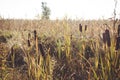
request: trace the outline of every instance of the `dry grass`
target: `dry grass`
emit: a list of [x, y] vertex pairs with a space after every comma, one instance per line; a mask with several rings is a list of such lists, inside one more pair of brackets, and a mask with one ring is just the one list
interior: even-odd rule
[[[81, 21], [69, 20], [66, 19], [62, 20], [57, 20], [53, 21], [47, 20], [49, 21], [43, 20], [0, 20], [0, 35], [5, 35], [6, 43], [1, 42], [0, 45], [0, 76], [0, 80], [119, 80], [120, 78], [120, 53], [119, 49], [115, 51], [116, 43], [115, 39], [113, 39], [113, 31], [112, 26], [113, 22], [112, 21], [104, 20], [94, 21], [96, 20], [90, 21]], [[15, 64], [15, 54], [20, 52], [23, 53], [24, 57], [25, 64], [21, 66], [17, 67], [14, 66]], [[8, 53], [12, 53], [10, 52], [13, 52], [13, 53], [11, 60], [13, 66], [9, 67], [7, 63], [8, 63], [7, 58]], [[105, 29], [109, 30], [110, 40], [108, 38], [108, 42], [107, 44], [106, 36], [103, 40], [103, 33], [107, 30]], [[116, 24], [116, 28], [120, 22], [118, 21]], [[19, 49], [18, 51], [16, 47], [19, 47], [20, 51]], [[12, 46], [14, 50], [12, 51], [11, 50]], [[83, 24], [81, 25], [79, 29], [79, 24]], [[108, 43], [112, 42], [109, 46]], [[7, 36], [11, 36], [10, 38]], [[14, 47], [14, 45], [18, 45]]]

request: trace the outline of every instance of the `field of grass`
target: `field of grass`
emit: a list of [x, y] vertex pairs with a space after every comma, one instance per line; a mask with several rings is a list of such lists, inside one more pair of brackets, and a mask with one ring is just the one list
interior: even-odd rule
[[2, 19], [1, 21], [0, 19], [0, 80], [120, 80], [120, 44], [120, 38], [118, 34], [120, 30], [118, 26], [120, 23], [120, 21], [117, 21], [115, 27], [115, 31], [113, 28], [114, 21], [110, 20], [94, 20], [90, 21], [78, 20], [71, 20], [67, 19], [61, 20], [52, 20], [54, 21], [48, 20], [16, 20], [10, 19], [12, 20], [6, 20]]

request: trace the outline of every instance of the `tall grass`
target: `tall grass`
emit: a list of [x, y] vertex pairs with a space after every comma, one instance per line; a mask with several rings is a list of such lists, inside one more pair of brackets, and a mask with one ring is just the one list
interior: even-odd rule
[[[118, 28], [118, 32], [117, 39], [113, 39], [113, 35], [111, 35], [112, 29], [112, 22], [105, 20], [107, 21], [74, 21], [65, 19], [61, 21], [58, 20], [54, 21], [44, 21], [46, 20], [41, 21], [17, 20], [5, 20], [1, 22], [0, 22], [4, 28], [0, 29], [3, 30], [0, 34], [1, 36], [1, 33], [5, 33], [5, 31], [12, 33], [12, 38], [10, 39], [7, 38], [7, 43], [4, 43], [9, 47], [8, 49], [3, 45], [1, 45], [0, 50], [0, 57], [1, 61], [0, 68], [2, 74], [0, 74], [0, 79], [7, 80], [17, 80], [21, 79], [28, 80], [116, 80], [120, 78], [119, 71], [120, 56], [120, 52], [119, 47], [120, 49], [119, 40], [119, 26]], [[18, 44], [18, 45], [22, 50], [24, 53], [24, 61], [26, 62], [25, 67], [15, 67], [15, 57], [13, 54], [12, 59], [12, 67], [7, 66], [6, 56], [3, 57], [3, 53], [7, 55], [11, 50], [12, 49], [14, 44]], [[105, 22], [110, 28], [103, 27]], [[15, 53], [15, 49], [14, 48], [13, 53]], [[9, 29], [7, 28], [10, 27]], [[118, 41], [113, 41], [116, 40]]]

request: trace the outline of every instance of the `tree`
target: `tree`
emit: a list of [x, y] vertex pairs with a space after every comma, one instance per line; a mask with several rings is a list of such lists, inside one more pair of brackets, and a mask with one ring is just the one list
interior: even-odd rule
[[47, 3], [46, 2], [42, 2], [42, 19], [49, 19], [50, 13], [51, 12], [49, 7], [47, 7]]

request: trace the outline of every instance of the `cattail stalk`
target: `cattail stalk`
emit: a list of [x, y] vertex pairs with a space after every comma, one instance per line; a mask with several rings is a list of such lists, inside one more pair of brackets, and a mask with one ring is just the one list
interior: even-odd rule
[[36, 80], [40, 80], [38, 78], [38, 69], [37, 65], [39, 65], [39, 61], [40, 57], [38, 53], [38, 42], [37, 33], [35, 29], [34, 32], [34, 36], [36, 49], [36, 63], [35, 74], [36, 74], [35, 77]]

